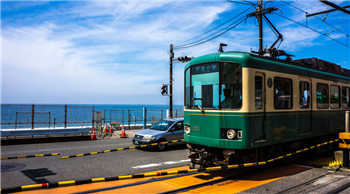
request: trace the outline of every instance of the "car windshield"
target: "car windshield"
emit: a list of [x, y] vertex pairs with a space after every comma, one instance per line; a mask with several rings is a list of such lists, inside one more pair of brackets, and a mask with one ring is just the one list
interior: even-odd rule
[[163, 120], [161, 121], [160, 121], [151, 127], [150, 129], [158, 130], [162, 131], [166, 131], [169, 127], [173, 125], [174, 121], [171, 121]]

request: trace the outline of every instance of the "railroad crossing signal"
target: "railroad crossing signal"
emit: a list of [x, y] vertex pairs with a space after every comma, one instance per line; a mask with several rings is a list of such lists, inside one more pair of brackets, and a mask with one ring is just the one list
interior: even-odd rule
[[161, 87], [161, 94], [164, 96], [168, 95], [168, 85], [166, 84], [162, 84]]
[[182, 57], [178, 57], [178, 61], [180, 62], [184, 62], [182, 63], [187, 62], [188, 62], [192, 60], [194, 57], [192, 56], [184, 56]]

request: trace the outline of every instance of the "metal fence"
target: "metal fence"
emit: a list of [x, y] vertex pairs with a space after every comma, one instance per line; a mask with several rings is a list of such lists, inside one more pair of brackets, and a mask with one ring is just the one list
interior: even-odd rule
[[[142, 126], [145, 124], [152, 124], [167, 117], [167, 109], [148, 109], [145, 107], [142, 109], [129, 109], [105, 110], [95, 111], [95, 106], [73, 105], [37, 105], [1, 104], [1, 129], [38, 128], [73, 127], [82, 126], [90, 126], [98, 128], [102, 128], [105, 123], [117, 122], [129, 129], [133, 126]], [[174, 109], [173, 116], [176, 117], [183, 117], [183, 109], [178, 108]]]
[[[134, 126], [143, 126], [144, 122], [146, 124], [152, 124], [167, 117], [167, 110], [161, 110], [151, 109], [149, 110], [145, 108], [143, 109], [131, 109], [109, 110], [94, 111], [94, 116], [95, 120], [94, 125], [97, 128], [101, 128], [103, 127], [105, 123], [119, 122], [120, 124], [125, 126], [128, 130], [129, 129]], [[175, 118], [178, 117], [183, 117], [184, 115], [183, 110], [179, 109], [175, 109], [173, 114]]]
[[48, 128], [63, 127], [65, 128], [73, 126], [77, 126], [86, 125], [91, 126], [94, 120], [93, 115], [94, 110], [94, 106], [68, 105], [30, 105], [8, 104], [1, 104], [1, 128], [4, 129], [31, 128], [31, 129], [38, 128]]

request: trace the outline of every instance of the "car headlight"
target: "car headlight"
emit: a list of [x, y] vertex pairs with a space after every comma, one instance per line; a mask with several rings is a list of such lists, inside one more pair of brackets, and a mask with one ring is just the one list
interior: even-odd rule
[[144, 137], [143, 135], [143, 140], [153, 140], [156, 138], [153, 136], [149, 135], [145, 135]]
[[185, 125], [184, 130], [185, 133], [189, 135], [190, 133], [190, 126], [189, 125]]
[[227, 138], [230, 139], [231, 139], [235, 138], [236, 134], [236, 132], [232, 129], [227, 130], [227, 131], [226, 135], [227, 133]]

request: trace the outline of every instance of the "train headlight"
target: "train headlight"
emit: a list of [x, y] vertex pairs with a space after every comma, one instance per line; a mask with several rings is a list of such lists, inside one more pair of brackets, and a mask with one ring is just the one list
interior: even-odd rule
[[184, 131], [188, 136], [190, 133], [190, 126], [189, 125], [185, 125], [184, 130]]
[[233, 129], [229, 129], [229, 131], [228, 129], [226, 134], [228, 139], [232, 139], [236, 137], [236, 133]]

